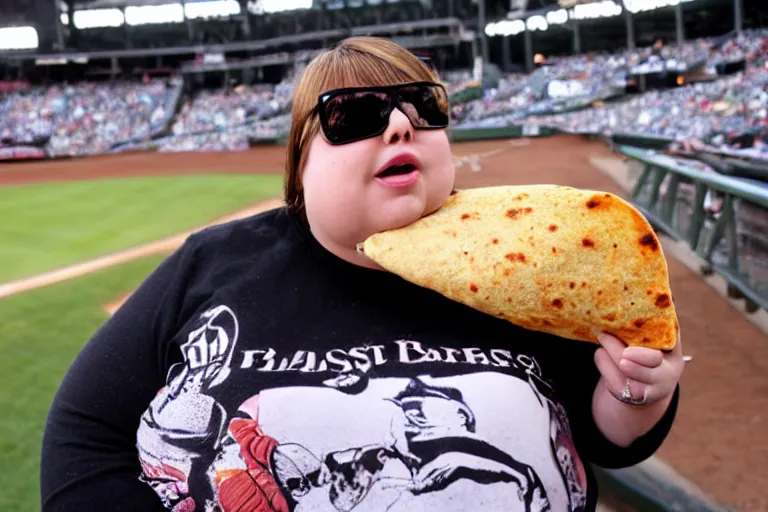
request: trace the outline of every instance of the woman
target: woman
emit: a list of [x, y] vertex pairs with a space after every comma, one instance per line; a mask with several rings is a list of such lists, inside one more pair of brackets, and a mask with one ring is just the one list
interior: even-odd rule
[[83, 349], [66, 376], [52, 406], [43, 444], [42, 492], [43, 510], [256, 510], [520, 510], [529, 511], [594, 510], [597, 489], [587, 461], [609, 467], [629, 466], [650, 456], [664, 440], [674, 417], [682, 360], [679, 346], [673, 353], [626, 347], [617, 338], [602, 337], [602, 348], [525, 330], [466, 308], [381, 270], [355, 246], [375, 232], [404, 226], [440, 208], [452, 192], [455, 174], [446, 129], [449, 107], [445, 93], [430, 70], [407, 50], [385, 39], [352, 38], [314, 59], [296, 86], [286, 172], [286, 207], [198, 232], [156, 270]]

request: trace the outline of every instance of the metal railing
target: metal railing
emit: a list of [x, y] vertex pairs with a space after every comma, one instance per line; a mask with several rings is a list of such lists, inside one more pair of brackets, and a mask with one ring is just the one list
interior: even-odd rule
[[682, 241], [707, 262], [701, 270], [705, 276], [717, 271], [729, 282], [728, 293], [731, 298], [746, 298], [746, 311], [753, 312], [761, 308], [768, 310], [768, 183], [723, 175], [692, 164], [682, 163], [666, 155], [633, 147], [618, 146], [617, 151], [642, 164], [642, 169], [632, 191], [633, 202], [652, 224], [677, 241]]

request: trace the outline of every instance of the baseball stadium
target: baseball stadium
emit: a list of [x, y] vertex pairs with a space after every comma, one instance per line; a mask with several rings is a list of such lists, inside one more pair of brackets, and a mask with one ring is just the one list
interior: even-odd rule
[[[500, 186], [549, 184], [614, 194], [634, 206], [650, 223], [663, 248], [684, 349], [679, 405], [669, 433], [653, 455], [626, 468], [592, 466], [599, 485], [597, 511], [768, 511], [768, 2], [761, 0], [71, 0], [0, 2], [0, 353], [0, 406], [0, 512], [41, 510], [41, 449], [49, 411], [64, 376], [89, 339], [130, 300], [137, 288], [196, 232], [282, 208], [294, 89], [312, 60], [349, 37], [370, 36], [391, 40], [408, 50], [437, 75], [449, 99], [447, 132], [458, 190]], [[321, 510], [308, 506], [193, 507], [183, 500], [171, 510]], [[360, 501], [322, 510], [380, 510]], [[119, 408], [124, 396], [106, 400]]]

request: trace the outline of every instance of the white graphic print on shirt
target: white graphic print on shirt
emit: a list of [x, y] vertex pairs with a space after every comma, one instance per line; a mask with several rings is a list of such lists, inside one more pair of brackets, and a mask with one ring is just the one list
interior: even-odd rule
[[[502, 350], [460, 349], [429, 346], [410, 340], [332, 350], [325, 353], [301, 350], [280, 356], [275, 349], [235, 351], [239, 332], [238, 321], [230, 307], [218, 306], [201, 315], [199, 327], [191, 332], [182, 348], [185, 362], [170, 370], [167, 382], [142, 417], [137, 438], [143, 480], [150, 484], [168, 508], [178, 512], [205, 511], [417, 511], [487, 510], [535, 512], [584, 509], [586, 503], [586, 475], [574, 448], [564, 408], [552, 398], [552, 391], [534, 358]], [[323, 374], [311, 385], [296, 385], [258, 390], [231, 414], [210, 393], [237, 371]], [[419, 365], [466, 366], [467, 372], [435, 377]], [[382, 376], [384, 366], [413, 367], [408, 377]], [[204, 484], [205, 490], [189, 488]]]

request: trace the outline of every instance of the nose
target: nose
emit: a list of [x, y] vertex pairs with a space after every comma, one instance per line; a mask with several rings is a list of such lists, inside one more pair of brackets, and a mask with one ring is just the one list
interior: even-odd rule
[[411, 141], [414, 137], [414, 130], [407, 116], [400, 110], [396, 108], [390, 114], [388, 126], [383, 134], [385, 144], [393, 144], [402, 141]]

